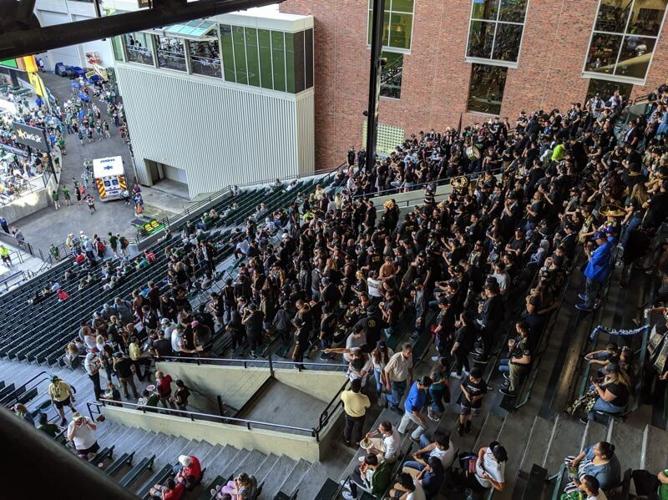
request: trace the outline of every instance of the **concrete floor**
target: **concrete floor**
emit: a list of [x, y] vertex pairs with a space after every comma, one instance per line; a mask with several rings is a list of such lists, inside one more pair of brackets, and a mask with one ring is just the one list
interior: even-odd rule
[[[137, 233], [130, 222], [134, 215], [132, 207], [126, 205], [120, 201], [96, 202], [96, 213], [91, 215], [85, 203], [77, 206], [76, 202], [71, 206], [63, 206], [58, 212], [52, 207], [48, 207], [18, 221], [10, 221], [21, 228], [27, 241], [47, 255], [51, 243], [63, 243], [68, 233], [77, 233], [83, 231], [90, 236], [97, 234], [105, 235], [109, 232], [121, 233], [133, 241]], [[89, 144], [81, 145], [75, 135], [66, 135], [66, 154], [63, 158], [63, 167], [60, 180], [61, 187], [67, 185], [73, 193], [73, 180], [81, 181], [84, 160], [119, 155], [123, 157], [128, 180], [131, 185], [134, 181], [132, 164], [128, 148], [113, 125], [113, 120], [106, 113], [106, 106], [102, 101], [94, 100], [111, 126], [111, 137]], [[150, 188], [142, 188], [145, 203], [146, 215], [160, 219], [183, 210], [190, 202], [168, 192], [155, 190]], [[60, 77], [49, 72], [42, 75], [46, 85], [61, 102], [70, 98], [72, 94], [69, 79]]]
[[[308, 428], [317, 426], [319, 416], [326, 407], [325, 403], [314, 397], [280, 382], [272, 380], [269, 387], [264, 389], [260, 397], [254, 396], [255, 401], [241, 412], [238, 417], [247, 419]], [[298, 408], [298, 412], [293, 411]]]

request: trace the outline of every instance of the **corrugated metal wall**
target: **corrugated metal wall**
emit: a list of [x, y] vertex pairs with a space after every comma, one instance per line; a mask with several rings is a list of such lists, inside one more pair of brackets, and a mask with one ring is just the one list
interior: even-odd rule
[[298, 150], [300, 170], [300, 176], [309, 175], [313, 173], [315, 169], [315, 162], [314, 153], [315, 149], [314, 122], [314, 94], [313, 87], [297, 95], [297, 135], [299, 139], [298, 144]]
[[151, 185], [144, 158], [186, 170], [190, 196], [221, 189], [231, 184], [241, 184], [297, 175], [313, 174], [313, 97], [298, 105], [294, 95], [280, 93], [179, 74], [130, 64], [116, 63], [116, 72], [127, 115], [140, 182]]

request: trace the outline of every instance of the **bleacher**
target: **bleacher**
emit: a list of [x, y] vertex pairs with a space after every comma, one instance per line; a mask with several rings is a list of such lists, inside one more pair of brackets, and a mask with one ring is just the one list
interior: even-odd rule
[[[156, 254], [156, 262], [144, 269], [131, 271], [117, 287], [111, 290], [103, 290], [103, 283], [99, 280], [83, 290], [77, 290], [78, 281], [64, 282], [65, 271], [77, 268], [71, 258], [55, 266], [36, 278], [0, 298], [0, 319], [4, 327], [0, 335], [0, 356], [41, 363], [52, 364], [61, 358], [65, 347], [75, 335], [82, 319], [87, 319], [105, 303], [111, 303], [115, 297], [128, 298], [132, 290], [144, 287], [149, 280], [162, 284], [168, 275], [164, 253], [166, 246], [178, 244], [178, 227], [172, 227], [172, 237], [155, 243], [146, 249]], [[217, 264], [223, 263], [230, 257], [241, 234], [233, 230], [251, 216], [260, 203], [265, 203], [266, 209], [261, 218], [279, 208], [286, 207], [300, 195], [308, 194], [319, 181], [325, 186], [328, 179], [316, 179], [302, 180], [295, 189], [272, 192], [265, 187], [243, 189], [236, 197], [226, 196], [213, 207], [207, 207], [207, 211], [214, 207], [220, 215], [235, 203], [236, 207], [215, 223], [207, 227], [207, 239], [217, 250]], [[37, 304], [31, 304], [27, 301], [39, 290], [50, 286], [50, 282], [58, 282], [70, 295], [69, 299], [61, 304], [53, 294]], [[90, 271], [97, 273], [97, 268]]]

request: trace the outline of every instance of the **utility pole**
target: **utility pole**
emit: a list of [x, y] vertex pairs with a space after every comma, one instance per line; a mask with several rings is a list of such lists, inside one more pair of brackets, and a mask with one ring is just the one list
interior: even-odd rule
[[373, 0], [370, 66], [369, 95], [368, 108], [366, 112], [367, 120], [366, 163], [366, 168], [371, 169], [375, 165], [378, 121], [378, 106], [380, 93], [381, 59], [381, 55], [383, 39], [384, 21], [384, 14], [385, 0]]

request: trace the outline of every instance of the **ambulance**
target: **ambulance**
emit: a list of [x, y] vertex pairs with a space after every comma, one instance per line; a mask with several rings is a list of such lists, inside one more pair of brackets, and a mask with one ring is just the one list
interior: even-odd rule
[[115, 156], [113, 157], [101, 158], [93, 160], [93, 175], [98, 191], [100, 201], [106, 201], [116, 199], [121, 199], [123, 193], [127, 188], [127, 183], [124, 171], [123, 160], [121, 156]]

